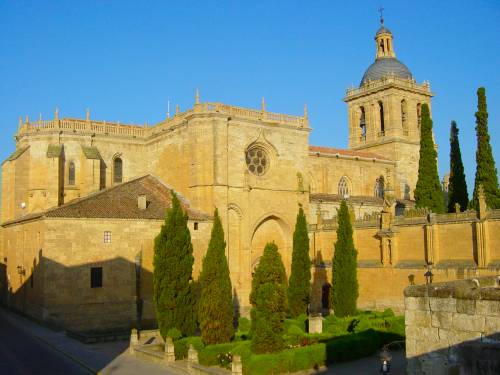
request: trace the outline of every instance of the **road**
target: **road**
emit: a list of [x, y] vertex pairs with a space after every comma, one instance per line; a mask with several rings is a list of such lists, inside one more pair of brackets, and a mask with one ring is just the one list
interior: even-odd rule
[[19, 326], [10, 319], [6, 319], [5, 313], [0, 309], [0, 374], [11, 375], [54, 374], [88, 375], [91, 373], [84, 368], [31, 335], [28, 331]]

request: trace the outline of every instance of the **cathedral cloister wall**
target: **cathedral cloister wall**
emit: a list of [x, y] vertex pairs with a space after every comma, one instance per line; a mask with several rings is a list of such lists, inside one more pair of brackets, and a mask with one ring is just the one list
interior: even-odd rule
[[[495, 235], [500, 229], [500, 210], [490, 210], [485, 218], [478, 218], [475, 212], [396, 218], [390, 230], [383, 230], [377, 220], [357, 220], [354, 226], [353, 240], [358, 253], [359, 308], [382, 309], [390, 307], [398, 311], [404, 311], [402, 294], [405, 287], [414, 284], [425, 283], [426, 264], [431, 262], [435, 281], [447, 281], [464, 278], [498, 274], [500, 270], [500, 244]], [[336, 236], [336, 224], [326, 220], [322, 225], [311, 225], [310, 238], [311, 255], [315, 265], [326, 269], [324, 282], [331, 282], [331, 264]]]

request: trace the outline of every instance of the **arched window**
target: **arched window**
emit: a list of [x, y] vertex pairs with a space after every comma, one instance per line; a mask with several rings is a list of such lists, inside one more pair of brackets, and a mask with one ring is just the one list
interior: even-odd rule
[[380, 122], [380, 135], [385, 135], [385, 131], [384, 114], [384, 107], [382, 102], [380, 101], [377, 103], [379, 104]]
[[383, 176], [382, 176], [378, 178], [377, 179], [375, 185], [374, 192], [374, 196], [377, 197], [383, 198], [384, 197], [384, 193], [385, 185]]
[[69, 164], [68, 173], [68, 185], [75, 185], [75, 166], [74, 162], [71, 161]]
[[408, 130], [407, 111], [407, 105], [405, 100], [403, 99], [401, 102], [401, 114], [403, 133], [404, 135], [408, 135]]
[[418, 129], [420, 129], [421, 123], [421, 103], [418, 103], [417, 106], [417, 119]]
[[123, 176], [123, 163], [121, 158], [119, 157], [118, 157], [113, 160], [113, 181], [115, 184], [120, 183], [122, 182]]
[[360, 124], [359, 124], [361, 131], [361, 139], [364, 140], [366, 139], [366, 119], [365, 110], [363, 106], [361, 106], [360, 109]]
[[349, 194], [349, 190], [347, 178], [345, 176], [341, 178], [338, 185], [338, 194], [342, 197], [348, 196]]

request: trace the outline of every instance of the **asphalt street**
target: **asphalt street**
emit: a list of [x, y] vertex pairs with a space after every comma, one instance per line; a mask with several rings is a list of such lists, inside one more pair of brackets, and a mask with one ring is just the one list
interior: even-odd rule
[[14, 322], [5, 315], [4, 311], [0, 309], [0, 374], [11, 375], [52, 374], [62, 374], [89, 375], [90, 372], [75, 362], [50, 347], [32, 335], [25, 329]]

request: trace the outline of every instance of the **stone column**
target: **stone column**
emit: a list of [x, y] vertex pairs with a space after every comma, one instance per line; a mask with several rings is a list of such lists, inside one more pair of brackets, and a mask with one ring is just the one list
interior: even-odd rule
[[137, 329], [132, 329], [131, 332], [129, 348], [130, 353], [133, 353], [134, 351], [134, 346], [138, 345], [139, 343], [139, 341]]
[[171, 337], [167, 337], [165, 341], [165, 345], [164, 349], [165, 355], [165, 361], [168, 363], [175, 362], [175, 353], [173, 341]]
[[319, 315], [318, 316], [314, 316], [310, 315], [308, 319], [309, 325], [308, 323], [309, 327], [308, 333], [322, 333], [323, 327], [323, 317]]
[[425, 240], [426, 248], [427, 262], [430, 263], [435, 264], [439, 262], [439, 258], [438, 233], [437, 226], [435, 222], [435, 214], [430, 213], [428, 216], [428, 223], [425, 227]]
[[194, 364], [198, 364], [198, 353], [194, 348], [192, 345], [190, 345], [188, 351], [188, 368], [190, 369]]
[[234, 355], [233, 357], [231, 369], [231, 374], [234, 375], [243, 375], [241, 358], [239, 355]]

